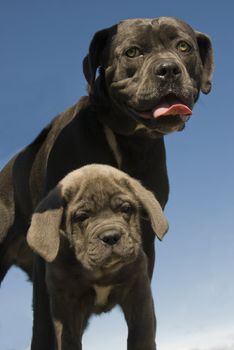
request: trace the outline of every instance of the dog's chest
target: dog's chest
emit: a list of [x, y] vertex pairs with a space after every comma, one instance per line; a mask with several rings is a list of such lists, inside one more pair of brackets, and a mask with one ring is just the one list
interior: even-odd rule
[[118, 166], [118, 168], [121, 168], [122, 162], [122, 157], [117, 141], [115, 136], [113, 132], [109, 127], [105, 126], [104, 128], [104, 132], [109, 146], [114, 156], [116, 162]]
[[95, 306], [102, 307], [103, 307], [107, 304], [110, 293], [112, 289], [112, 286], [99, 286], [94, 284], [93, 289], [94, 287], [95, 295], [95, 302], [94, 300]]

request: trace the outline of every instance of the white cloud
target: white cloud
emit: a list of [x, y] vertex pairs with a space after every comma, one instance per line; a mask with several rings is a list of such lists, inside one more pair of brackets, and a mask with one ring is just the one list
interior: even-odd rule
[[190, 350], [233, 350], [234, 348], [234, 343], [231, 344], [226, 346], [227, 345], [222, 345], [209, 348], [194, 348]]
[[213, 329], [205, 331], [187, 334], [182, 334], [178, 335], [178, 334], [169, 335], [167, 339], [158, 342], [158, 348], [161, 350], [234, 350], [234, 324], [222, 329]]

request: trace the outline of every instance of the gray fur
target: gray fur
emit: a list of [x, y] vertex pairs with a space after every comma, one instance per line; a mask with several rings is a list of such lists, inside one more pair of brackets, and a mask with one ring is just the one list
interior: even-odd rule
[[[145, 211], [155, 232], [161, 240], [168, 229], [168, 225], [159, 203], [151, 192], [147, 190], [137, 181], [121, 171], [106, 165], [88, 165], [67, 175], [43, 200], [36, 209], [27, 236], [27, 240], [31, 248], [39, 255], [46, 260], [46, 286], [49, 296], [57, 346], [58, 350], [74, 350], [81, 349], [81, 339], [89, 318], [94, 313], [99, 313], [108, 311], [118, 303], [122, 308], [129, 327], [128, 349], [140, 349], [151, 350], [155, 349], [155, 318], [149, 278], [147, 271], [147, 259], [143, 250], [140, 223], [141, 209]], [[45, 311], [47, 305], [36, 306]], [[82, 215], [87, 214], [87, 218], [83, 222]], [[34, 314], [39, 311], [35, 307]], [[35, 335], [38, 331], [34, 326]]]

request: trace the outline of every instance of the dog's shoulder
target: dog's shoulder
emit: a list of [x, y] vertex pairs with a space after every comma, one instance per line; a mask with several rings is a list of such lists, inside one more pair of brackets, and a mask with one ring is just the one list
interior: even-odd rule
[[31, 147], [35, 145], [42, 144], [46, 139], [50, 138], [54, 139], [60, 132], [62, 130], [79, 114], [79, 112], [89, 104], [89, 100], [88, 96], [84, 96], [76, 103], [52, 119], [52, 120], [39, 134], [32, 142], [28, 147], [32, 146]]

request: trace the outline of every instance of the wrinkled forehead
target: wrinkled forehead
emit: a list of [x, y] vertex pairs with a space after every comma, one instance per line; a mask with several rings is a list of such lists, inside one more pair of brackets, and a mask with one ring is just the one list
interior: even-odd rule
[[126, 180], [123, 178], [116, 178], [104, 176], [91, 176], [87, 179], [82, 179], [82, 181], [79, 181], [79, 187], [71, 186], [66, 189], [67, 197], [69, 197], [69, 201], [68, 205], [73, 208], [75, 207], [90, 208], [88, 209], [98, 210], [108, 206], [114, 205], [114, 201], [121, 199], [124, 200], [130, 199], [135, 201], [135, 197], [130, 190], [126, 187]]
[[128, 39], [134, 39], [145, 42], [146, 39], [153, 38], [165, 39], [167, 38], [172, 39], [177, 36], [189, 36], [195, 39], [195, 34], [193, 30], [189, 25], [184, 22], [173, 17], [160, 17], [153, 19], [131, 19], [122, 21], [118, 24], [117, 31], [117, 36], [114, 38], [119, 42], [124, 41]]

